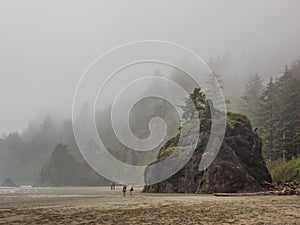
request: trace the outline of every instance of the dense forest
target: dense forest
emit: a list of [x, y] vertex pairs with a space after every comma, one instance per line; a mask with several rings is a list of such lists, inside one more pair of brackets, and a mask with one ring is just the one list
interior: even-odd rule
[[256, 75], [247, 82], [245, 91], [242, 97], [242, 102], [241, 106], [242, 112], [246, 114], [251, 120], [253, 128], [255, 128], [263, 140], [263, 154], [266, 161], [274, 161], [279, 159], [286, 160], [291, 160], [300, 155], [300, 78], [300, 62], [299, 60], [289, 67], [285, 68], [283, 75], [275, 79], [271, 78], [265, 87], [263, 84], [262, 78], [258, 75]]
[[268, 165], [271, 174], [274, 181], [281, 181], [286, 182], [294, 180], [300, 180], [300, 106], [300, 60], [297, 60], [293, 65], [284, 69], [282, 76], [275, 78], [270, 77], [269, 82], [263, 86], [263, 79], [257, 74], [250, 79], [247, 84], [244, 92], [242, 96], [241, 111], [249, 117], [252, 123], [253, 129], [261, 136], [263, 143], [263, 156]]

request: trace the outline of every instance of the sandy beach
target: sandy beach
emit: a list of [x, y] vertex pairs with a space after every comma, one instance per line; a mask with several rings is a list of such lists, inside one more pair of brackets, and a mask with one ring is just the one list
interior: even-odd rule
[[85, 188], [16, 188], [12, 189], [0, 188], [0, 224], [300, 224], [300, 196], [270, 196], [248, 197], [216, 197], [212, 195], [168, 194], [147, 194], [141, 193], [141, 188], [135, 188], [134, 195], [123, 197], [121, 191], [121, 187], [117, 187], [115, 191], [111, 191], [109, 187], [89, 187]]

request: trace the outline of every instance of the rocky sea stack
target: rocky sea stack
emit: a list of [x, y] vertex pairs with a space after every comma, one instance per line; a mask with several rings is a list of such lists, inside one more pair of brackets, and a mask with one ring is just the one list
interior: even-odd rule
[[[204, 171], [199, 171], [199, 164], [209, 138], [211, 125], [211, 119], [205, 118], [201, 118], [201, 129], [198, 144], [192, 156], [186, 165], [174, 175], [162, 182], [144, 187], [144, 192], [161, 193], [205, 193], [228, 192], [232, 193], [239, 192], [252, 192], [259, 191], [263, 189], [262, 185], [264, 181], [271, 182], [271, 177], [262, 156], [262, 141], [252, 129], [250, 122], [246, 116], [234, 113], [227, 113], [227, 126], [225, 136], [220, 151], [211, 165]], [[155, 163], [165, 159], [172, 151], [177, 144], [180, 135], [177, 135], [176, 137], [168, 141], [164, 147], [160, 151], [160, 155]], [[145, 180], [154, 175], [152, 170], [146, 170], [145, 175]]]
[[99, 175], [91, 168], [85, 162], [81, 163], [74, 158], [69, 152], [66, 146], [62, 144], [58, 144], [53, 151], [49, 159], [42, 168], [39, 179], [38, 185], [41, 186], [97, 186], [107, 184], [109, 182]]
[[6, 178], [2, 184], [1, 186], [4, 187], [20, 187], [18, 185], [13, 182], [10, 178]]

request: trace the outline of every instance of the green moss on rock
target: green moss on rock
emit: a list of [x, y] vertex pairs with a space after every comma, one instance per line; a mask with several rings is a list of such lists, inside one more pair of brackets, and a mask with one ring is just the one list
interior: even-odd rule
[[166, 154], [170, 154], [177, 148], [175, 147], [170, 147], [168, 148], [167, 148], [160, 152], [160, 156], [162, 156]]
[[250, 126], [251, 126], [250, 120], [248, 119], [246, 115], [241, 114], [237, 113], [229, 112], [227, 114], [227, 122], [232, 128], [236, 123], [240, 122], [245, 123]]
[[181, 147], [177, 146], [178, 147], [169, 147], [161, 151], [160, 152], [159, 157], [166, 156], [164, 155], [169, 155], [171, 154], [176, 150], [179, 155], [184, 154], [187, 150], [188, 152], [188, 150], [190, 146]]

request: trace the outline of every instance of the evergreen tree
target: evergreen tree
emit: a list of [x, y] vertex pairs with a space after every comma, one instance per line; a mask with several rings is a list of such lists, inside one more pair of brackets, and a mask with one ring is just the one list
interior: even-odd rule
[[242, 112], [246, 114], [249, 118], [251, 121], [252, 125], [257, 126], [258, 124], [257, 117], [258, 119], [258, 110], [260, 102], [260, 97], [262, 93], [263, 89], [262, 78], [257, 74], [249, 80], [246, 86], [245, 91], [242, 97], [242, 103], [241, 108], [242, 106]]
[[293, 65], [292, 63], [291, 69], [293, 78], [299, 81], [300, 81], [300, 57]]
[[[291, 159], [299, 154], [299, 139], [300, 101], [299, 103], [300, 95], [300, 82], [296, 79], [294, 75], [296, 75], [294, 71], [286, 67], [284, 75], [277, 80], [277, 86], [279, 90], [279, 98], [280, 108], [277, 110], [280, 115], [278, 122], [277, 132], [282, 135], [282, 141], [277, 146], [282, 149], [283, 155], [283, 159]], [[280, 138], [278, 141], [280, 142]]]
[[200, 88], [195, 88], [193, 92], [188, 96], [190, 97], [184, 98], [184, 106], [180, 106], [183, 111], [183, 119], [188, 120], [192, 119], [194, 117], [195, 113], [199, 113], [198, 114], [204, 111], [206, 100], [205, 94], [202, 92]]
[[264, 143], [263, 146], [263, 154], [265, 159], [270, 161], [276, 158], [276, 155], [274, 155], [275, 150], [274, 147], [274, 143], [276, 138], [275, 131], [276, 122], [278, 121], [278, 115], [277, 111], [278, 105], [277, 88], [274, 83], [272, 77], [262, 94], [260, 99], [260, 103], [258, 111], [258, 118], [256, 119], [259, 124], [259, 134], [260, 134], [262, 138]]

